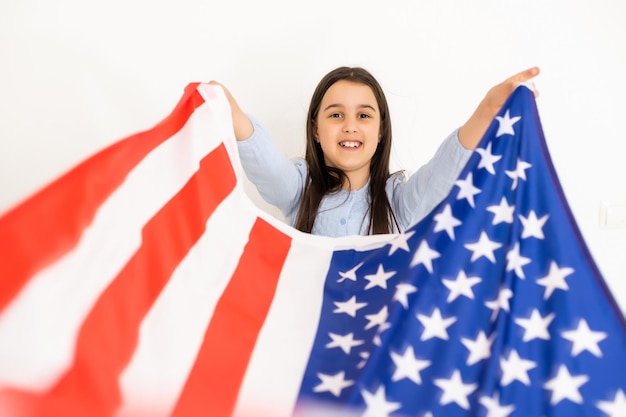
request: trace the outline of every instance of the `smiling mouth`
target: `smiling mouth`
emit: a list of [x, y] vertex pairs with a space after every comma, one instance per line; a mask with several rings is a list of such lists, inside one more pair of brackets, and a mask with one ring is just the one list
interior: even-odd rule
[[361, 146], [362, 144], [362, 142], [358, 141], [343, 141], [339, 143], [340, 146], [346, 148], [357, 148]]

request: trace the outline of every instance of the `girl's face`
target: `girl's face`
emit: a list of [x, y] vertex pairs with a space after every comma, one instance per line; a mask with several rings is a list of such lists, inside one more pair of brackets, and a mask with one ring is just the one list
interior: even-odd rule
[[344, 80], [340, 80], [331, 86], [326, 92], [322, 100], [314, 128], [315, 140], [319, 142], [323, 152], [326, 165], [340, 169], [348, 176], [352, 189], [360, 189], [366, 184], [369, 177], [370, 162], [378, 146], [380, 131], [380, 113], [374, 93], [369, 86], [362, 84]]

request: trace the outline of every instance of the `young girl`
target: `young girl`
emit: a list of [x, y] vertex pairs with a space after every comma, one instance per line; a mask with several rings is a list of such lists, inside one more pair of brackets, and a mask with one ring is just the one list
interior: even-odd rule
[[306, 158], [291, 161], [276, 148], [268, 134], [255, 118], [244, 113], [228, 90], [216, 81], [210, 82], [222, 86], [229, 100], [240, 157], [246, 175], [256, 186], [264, 200], [280, 209], [291, 225], [302, 231], [331, 237], [402, 232], [428, 214], [450, 191], [455, 181], [494, 117], [515, 87], [538, 74], [538, 68], [534, 67], [514, 75], [491, 89], [465, 124], [453, 132], [441, 145], [431, 160], [408, 178], [403, 172], [390, 173], [389, 166], [392, 137], [388, 105], [381, 86], [369, 72], [361, 68], [339, 67], [323, 77], [312, 96], [306, 124]]

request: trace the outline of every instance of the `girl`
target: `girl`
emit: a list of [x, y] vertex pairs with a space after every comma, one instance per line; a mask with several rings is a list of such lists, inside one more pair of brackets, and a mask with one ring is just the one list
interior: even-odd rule
[[334, 237], [353, 235], [381, 234], [402, 232], [428, 214], [450, 191], [455, 181], [494, 117], [516, 86], [539, 74], [538, 68], [534, 67], [514, 75], [491, 89], [465, 124], [453, 132], [442, 144], [429, 162], [408, 178], [403, 172], [389, 173], [389, 165], [392, 137], [388, 105], [381, 86], [369, 72], [361, 68], [340, 67], [324, 76], [315, 90], [310, 103], [306, 125], [306, 158], [291, 161], [274, 146], [268, 134], [254, 117], [245, 114], [227, 89], [215, 81], [210, 82], [223, 88], [231, 105], [233, 125], [242, 164], [247, 176], [256, 186], [264, 200], [280, 209], [291, 225], [304, 232]]

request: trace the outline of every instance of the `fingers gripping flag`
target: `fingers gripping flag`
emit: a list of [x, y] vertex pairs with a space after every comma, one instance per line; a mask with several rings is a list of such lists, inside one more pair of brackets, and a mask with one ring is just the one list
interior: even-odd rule
[[562, 192], [548, 153], [532, 93], [523, 86], [516, 90], [501, 110], [450, 193], [428, 217], [400, 235], [332, 239], [300, 233], [263, 214], [245, 197], [227, 101], [219, 87], [191, 83], [171, 115], [152, 129], [122, 140], [87, 160], [0, 218], [0, 414], [8, 416], [283, 416], [299, 415], [377, 416], [626, 416], [626, 325], [585, 245]]

